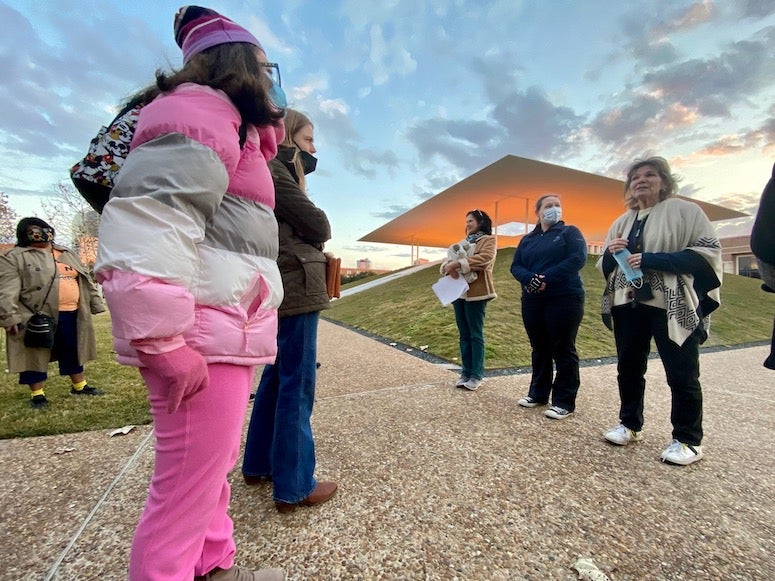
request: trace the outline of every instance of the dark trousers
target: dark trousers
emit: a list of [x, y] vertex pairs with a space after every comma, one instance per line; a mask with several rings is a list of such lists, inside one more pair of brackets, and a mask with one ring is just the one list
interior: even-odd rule
[[696, 333], [692, 335], [680, 346], [669, 339], [665, 310], [641, 305], [634, 306], [626, 305], [612, 309], [615, 336], [618, 358], [618, 383], [621, 403], [620, 412], [620, 423], [633, 430], [640, 431], [644, 422], [643, 412], [644, 408], [645, 378], [651, 339], [655, 342], [664, 367], [672, 395], [671, 420], [673, 427], [673, 438], [690, 445], [700, 445], [703, 437], [702, 424], [702, 394], [699, 379], [699, 339]]
[[[522, 300], [522, 319], [532, 347], [532, 377], [528, 396], [539, 402], [548, 402], [551, 391], [553, 405], [572, 411], [575, 411], [575, 402], [580, 383], [579, 366], [579, 359], [575, 346], [576, 337], [584, 313], [584, 296], [567, 295]], [[554, 363], [556, 374], [553, 379]]]
[[[83, 372], [84, 368], [79, 363], [77, 344], [77, 311], [59, 311], [58, 320], [54, 343], [52, 350], [52, 357], [58, 361], [60, 375], [72, 375]], [[20, 372], [19, 385], [29, 385], [45, 381], [48, 377], [47, 372], [29, 371]]]

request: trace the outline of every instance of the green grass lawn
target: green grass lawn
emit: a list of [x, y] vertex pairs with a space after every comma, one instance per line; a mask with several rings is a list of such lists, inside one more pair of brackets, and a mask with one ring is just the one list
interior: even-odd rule
[[[18, 384], [18, 375], [6, 372], [0, 379], [0, 439], [116, 428], [126, 425], [149, 423], [151, 419], [144, 386], [137, 369], [123, 366], [116, 362], [111, 340], [109, 314], [103, 313], [94, 318], [100, 357], [86, 366], [86, 376], [89, 383], [104, 390], [107, 394], [96, 397], [69, 396], [70, 380], [57, 376], [58, 370], [54, 364], [50, 365], [46, 393], [51, 403], [47, 409], [34, 410], [29, 407], [29, 389]], [[457, 331], [451, 306], [443, 309], [430, 288], [439, 276], [437, 268], [430, 268], [335, 301], [332, 308], [323, 312], [324, 317], [418, 348], [428, 344], [427, 352], [450, 361], [458, 361]], [[760, 281], [728, 274], [722, 288], [722, 306], [713, 317], [710, 339], [705, 346], [745, 344], [769, 339], [775, 310], [775, 296], [759, 291]], [[530, 348], [521, 322], [519, 288], [509, 273], [513, 250], [500, 251], [495, 269], [495, 284], [499, 297], [488, 305], [485, 334], [487, 343], [486, 364], [489, 369], [529, 366]], [[586, 359], [614, 356], [613, 334], [603, 326], [599, 314], [599, 301], [603, 287], [603, 280], [591, 261], [582, 272], [587, 292], [586, 314], [580, 329], [577, 345], [581, 358]], [[0, 332], [0, 348], [5, 354], [5, 335]]]
[[109, 314], [103, 313], [93, 317], [98, 346], [98, 359], [86, 364], [85, 371], [89, 384], [104, 390], [104, 396], [71, 396], [69, 392], [71, 383], [68, 376], [60, 377], [55, 363], [49, 366], [49, 378], [44, 388], [51, 404], [45, 409], [30, 409], [29, 404], [29, 388], [18, 384], [18, 374], [8, 374], [4, 332], [0, 344], [3, 355], [3, 374], [0, 380], [0, 438], [8, 438], [66, 433], [90, 430], [115, 428], [131, 424], [136, 425], [150, 423], [151, 419], [144, 383], [137, 369], [116, 363], [112, 345]]
[[[458, 337], [452, 307], [443, 308], [429, 287], [439, 278], [438, 270], [432, 267], [395, 281], [334, 301], [332, 308], [323, 312], [323, 317], [417, 348], [428, 344], [427, 352], [451, 361], [459, 360]], [[485, 326], [486, 352], [486, 368], [491, 369], [530, 366], [530, 347], [520, 318], [520, 288], [509, 272], [514, 249], [501, 249], [494, 270], [494, 283], [499, 297], [488, 305]], [[775, 295], [761, 292], [759, 280], [727, 274], [722, 289], [722, 305], [712, 318], [710, 338], [704, 346], [735, 345], [768, 340], [772, 329]], [[579, 331], [577, 346], [581, 359], [593, 359], [615, 355], [613, 335], [602, 323], [599, 313], [604, 279], [594, 267], [595, 257], [591, 257], [581, 274], [587, 291], [584, 319]]]

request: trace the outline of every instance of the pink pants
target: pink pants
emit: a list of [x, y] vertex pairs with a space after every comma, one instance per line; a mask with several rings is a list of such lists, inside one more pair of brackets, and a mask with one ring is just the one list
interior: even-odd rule
[[130, 558], [129, 577], [132, 581], [184, 580], [189, 581], [196, 575], [204, 575], [216, 567], [227, 569], [232, 566], [236, 549], [233, 537], [233, 524], [227, 513], [231, 490], [226, 477], [238, 458], [243, 425], [253, 377], [253, 367], [224, 364], [210, 364], [209, 368], [210, 386], [184, 401], [175, 413], [169, 415], [166, 410], [166, 386], [159, 376], [146, 368], [141, 371], [148, 387], [156, 439], [155, 450], [155, 464], [145, 508], [135, 532]]

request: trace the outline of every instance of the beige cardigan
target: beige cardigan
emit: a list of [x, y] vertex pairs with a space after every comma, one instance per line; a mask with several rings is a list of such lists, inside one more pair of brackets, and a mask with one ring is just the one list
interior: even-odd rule
[[[460, 272], [464, 275], [472, 271], [478, 274], [477, 279], [471, 283], [468, 292], [461, 297], [468, 301], [490, 300], [497, 297], [494, 287], [492, 273], [497, 253], [496, 244], [496, 237], [492, 235], [484, 235], [476, 242], [474, 254], [468, 258], [458, 259], [461, 265]], [[444, 266], [451, 261], [445, 258], [440, 267], [440, 272], [444, 275]]]

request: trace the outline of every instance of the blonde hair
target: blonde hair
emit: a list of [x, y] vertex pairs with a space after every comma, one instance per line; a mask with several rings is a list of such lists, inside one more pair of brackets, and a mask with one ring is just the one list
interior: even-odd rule
[[677, 177], [671, 173], [670, 167], [666, 159], [658, 156], [653, 156], [645, 159], [636, 159], [629, 167], [626, 172], [627, 178], [625, 184], [625, 192], [629, 190], [632, 180], [634, 172], [638, 169], [644, 166], [650, 166], [658, 173], [663, 183], [663, 187], [660, 191], [659, 201], [662, 201], [677, 194]]
[[555, 197], [561, 200], [561, 198], [559, 194], [555, 193], [549, 193], [543, 195], [539, 197], [535, 204], [535, 212], [537, 213], [540, 209], [542, 205], [544, 200], [550, 197]]
[[294, 137], [300, 130], [309, 125], [314, 128], [313, 124], [307, 116], [300, 112], [287, 107], [284, 120], [285, 130], [285, 136], [280, 145], [296, 148], [296, 151], [292, 159], [299, 185], [301, 189], [306, 191], [306, 183], [303, 165], [299, 154], [298, 147], [294, 141]]

